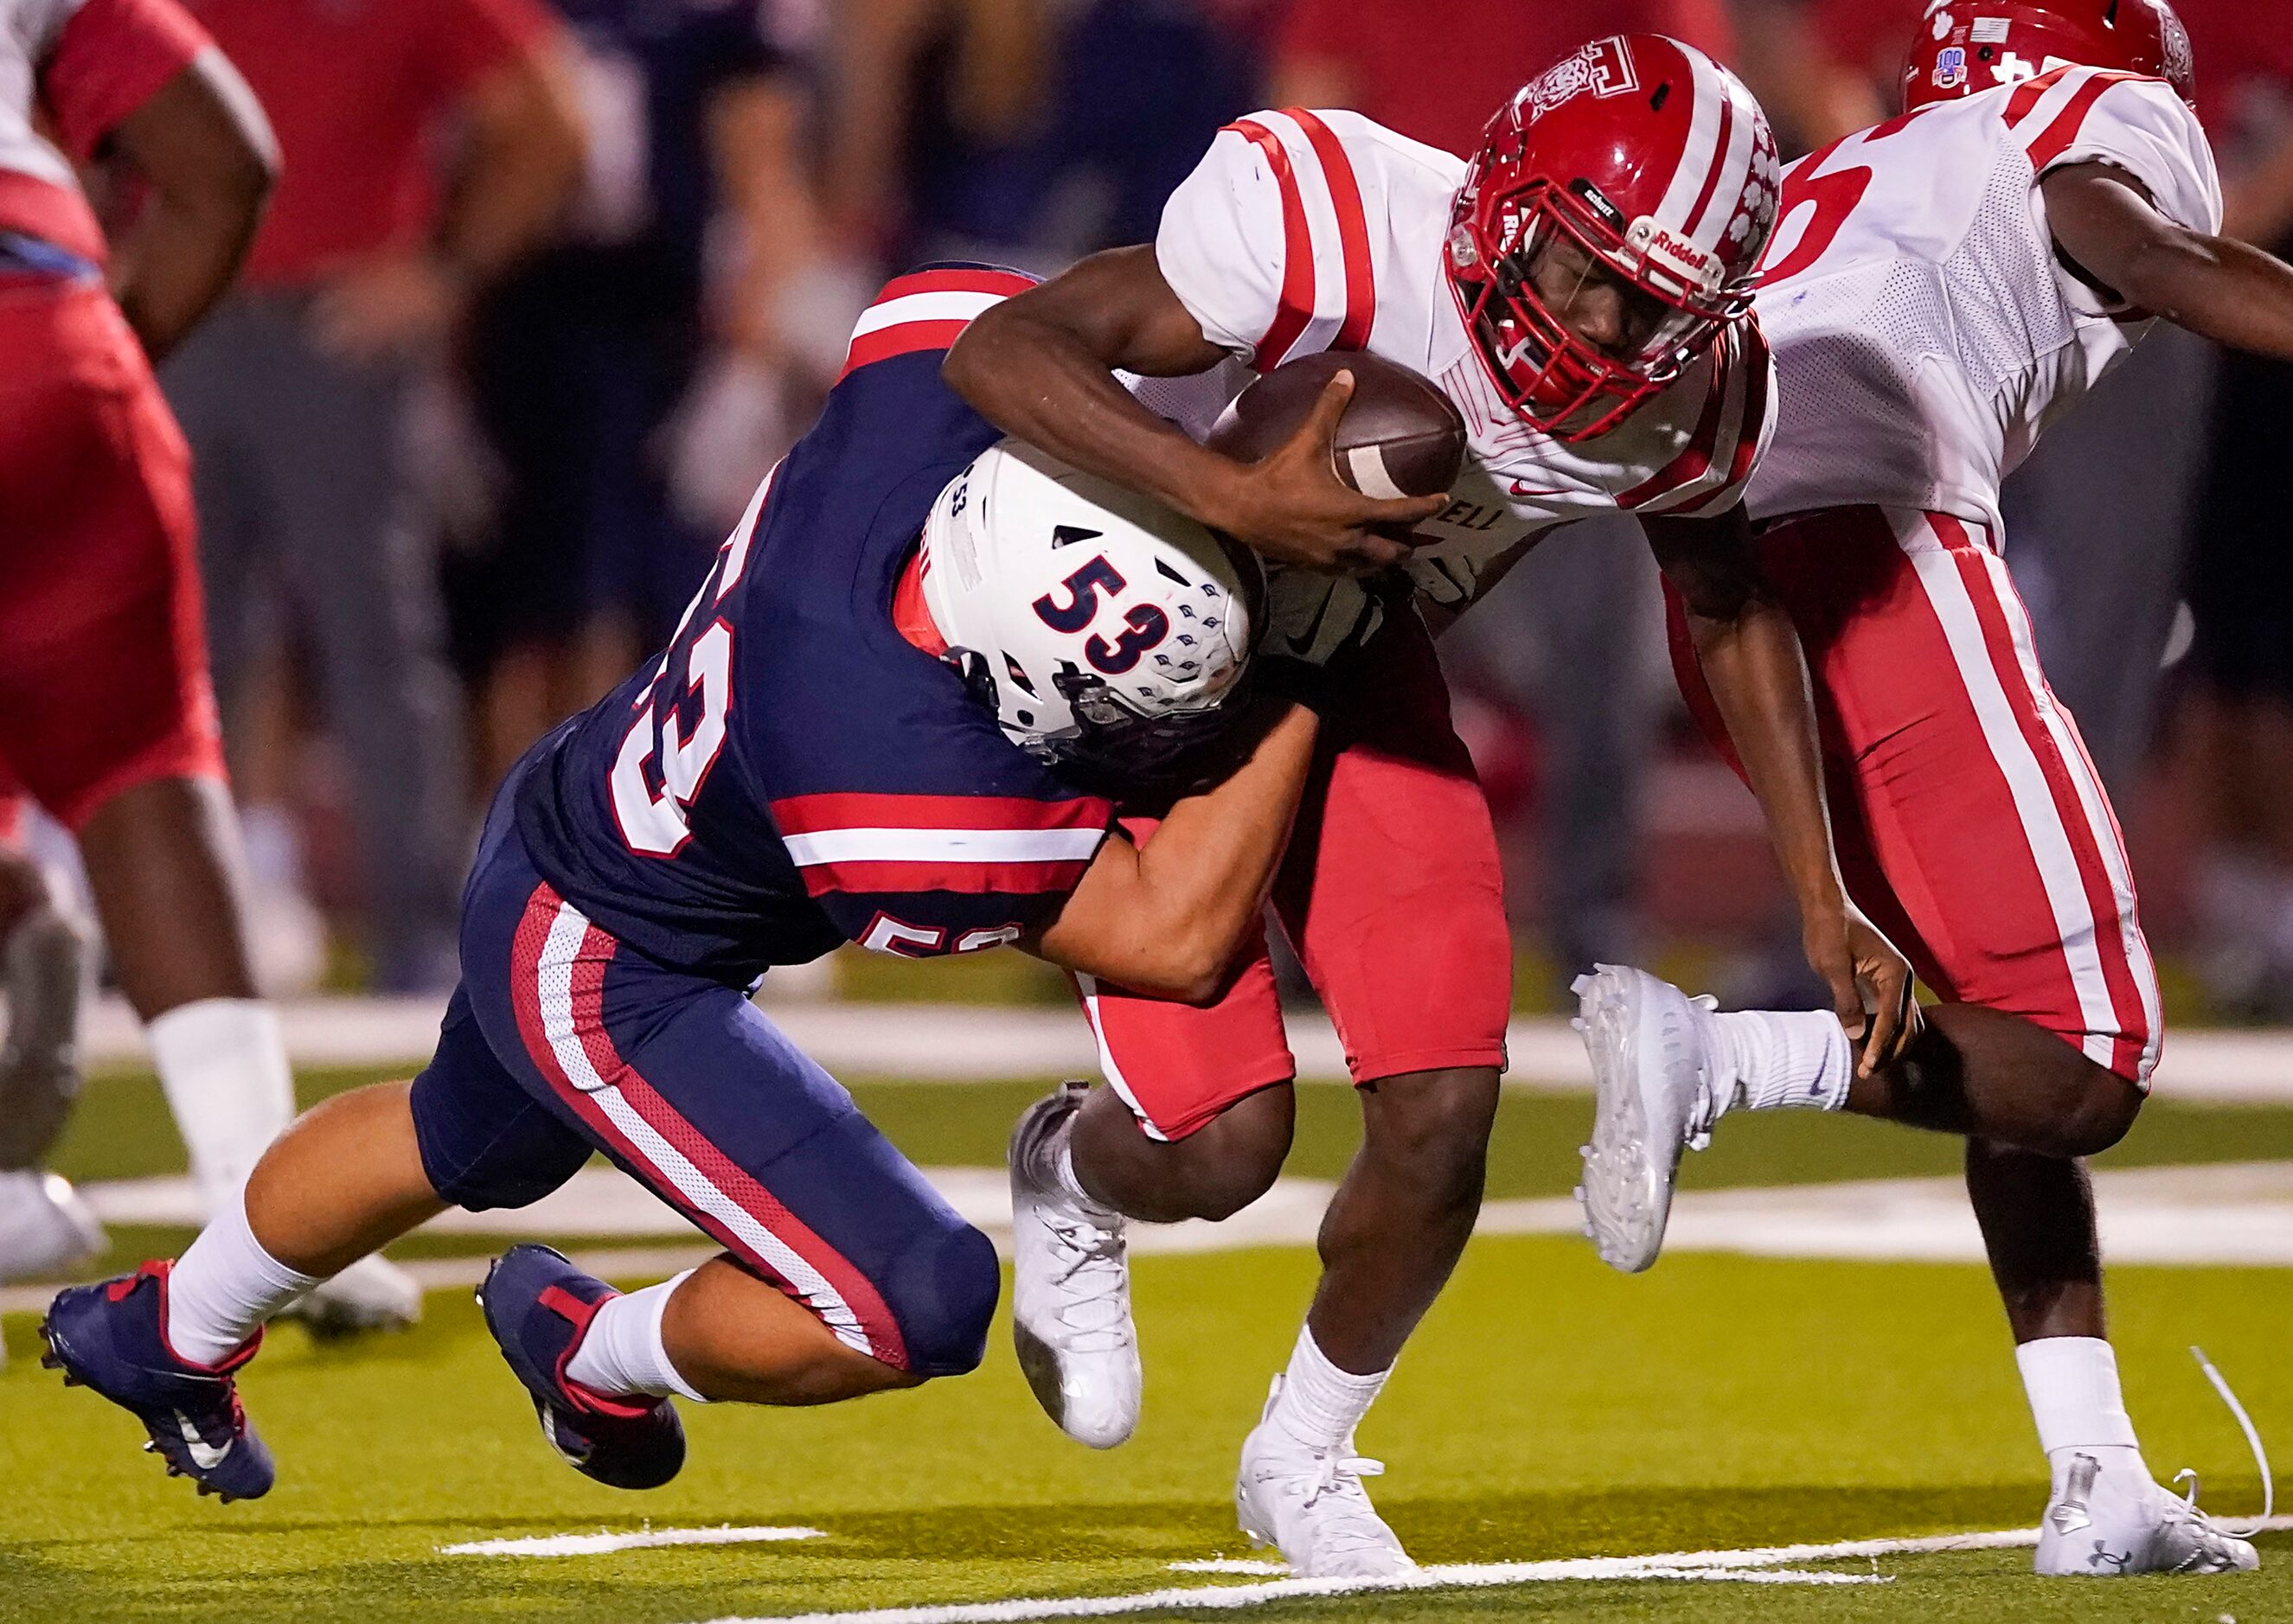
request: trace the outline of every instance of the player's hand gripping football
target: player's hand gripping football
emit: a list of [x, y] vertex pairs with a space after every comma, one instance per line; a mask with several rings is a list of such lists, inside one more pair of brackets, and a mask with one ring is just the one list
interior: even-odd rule
[[1894, 1062], [1920, 1031], [1921, 1020], [1914, 995], [1914, 974], [1905, 957], [1860, 910], [1849, 904], [1807, 925], [1803, 936], [1807, 960], [1830, 989], [1834, 1010], [1851, 1038], [1859, 1040], [1858, 1075], [1868, 1077]]
[[1370, 574], [1406, 559], [1410, 545], [1397, 537], [1446, 506], [1446, 496], [1381, 499], [1351, 490], [1337, 475], [1333, 449], [1334, 436], [1354, 388], [1351, 373], [1341, 371], [1332, 376], [1311, 411], [1288, 440], [1256, 463], [1238, 465], [1205, 505], [1204, 521], [1274, 561], [1325, 574]]

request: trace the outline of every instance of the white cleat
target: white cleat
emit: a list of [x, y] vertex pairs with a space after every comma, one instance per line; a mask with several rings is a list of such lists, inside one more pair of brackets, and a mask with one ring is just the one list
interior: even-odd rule
[[1421, 1571], [1391, 1529], [1375, 1514], [1361, 1479], [1383, 1473], [1382, 1463], [1356, 1456], [1349, 1447], [1319, 1451], [1300, 1442], [1270, 1418], [1284, 1380], [1276, 1375], [1261, 1420], [1244, 1442], [1235, 1492], [1236, 1513], [1242, 1531], [1256, 1545], [1277, 1548], [1296, 1578], [1407, 1579]]
[[66, 1275], [101, 1254], [107, 1241], [99, 1221], [67, 1180], [54, 1174], [30, 1169], [0, 1174], [0, 1284], [34, 1278]]
[[369, 1256], [353, 1263], [284, 1309], [281, 1316], [301, 1320], [314, 1336], [322, 1339], [352, 1336], [371, 1331], [407, 1329], [420, 1321], [422, 1311], [422, 1289], [409, 1273], [377, 1256]]
[[2212, 1574], [2257, 1570], [2259, 1555], [2251, 1542], [2219, 1529], [2196, 1507], [2194, 1489], [2187, 1500], [2129, 1466], [2105, 1470], [2096, 1456], [2076, 1454], [2042, 1521], [2034, 1566], [2038, 1575], [2113, 1577], [2143, 1573]]
[[1592, 1143], [1583, 1148], [1583, 1180], [1576, 1193], [1587, 1216], [1586, 1231], [1603, 1261], [1623, 1273], [1639, 1273], [1651, 1266], [1661, 1250], [1681, 1156], [1688, 1147], [1701, 1148], [1719, 1111], [1713, 1095], [1717, 1079], [1709, 1025], [1712, 1000], [1690, 998], [1651, 974], [1626, 966], [1600, 966], [1572, 984], [1582, 1011], [1576, 1024], [1591, 1060], [1597, 1095]]
[[1052, 1161], [1059, 1130], [1089, 1094], [1089, 1084], [1069, 1081], [1025, 1111], [1015, 1128], [1009, 1150], [1014, 1245], [1013, 1332], [1019, 1364], [1042, 1409], [1069, 1436], [1094, 1449], [1112, 1448], [1130, 1437], [1140, 1414], [1143, 1378], [1130, 1304], [1123, 1218], [1078, 1200], [1059, 1177]]

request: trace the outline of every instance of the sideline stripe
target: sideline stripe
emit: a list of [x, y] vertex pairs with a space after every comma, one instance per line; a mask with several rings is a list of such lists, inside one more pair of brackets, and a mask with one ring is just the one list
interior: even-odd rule
[[441, 1555], [548, 1558], [682, 1546], [713, 1546], [759, 1542], [806, 1541], [828, 1538], [826, 1531], [803, 1526], [719, 1526], [712, 1528], [671, 1528], [625, 1533], [567, 1534], [490, 1539], [435, 1547]]
[[[1579, 1580], [1697, 1580], [1821, 1585], [1891, 1584], [1887, 1576], [1824, 1570], [1776, 1571], [1786, 1564], [1926, 1553], [2030, 1547], [2038, 1541], [2035, 1528], [1939, 1536], [1648, 1555], [1431, 1566], [1405, 1580], [1275, 1580], [1259, 1583], [1171, 1588], [1126, 1596], [1017, 1599], [998, 1602], [815, 1612], [794, 1615], [719, 1618], [709, 1624], [1019, 1624], [1023, 1620], [1106, 1617], [1155, 1611], [1237, 1611], [1293, 1598], [1449, 1588], [1498, 1588], [1528, 1583]], [[2293, 1516], [2277, 1516], [2263, 1524], [2270, 1531], [2293, 1527]]]

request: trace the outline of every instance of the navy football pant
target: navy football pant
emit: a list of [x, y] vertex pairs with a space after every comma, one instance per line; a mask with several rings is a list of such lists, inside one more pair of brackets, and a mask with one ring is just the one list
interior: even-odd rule
[[412, 1086], [413, 1111], [425, 1172], [442, 1198], [471, 1209], [527, 1205], [563, 1184], [599, 1150], [753, 1269], [809, 1309], [846, 1345], [893, 1367], [928, 1377], [963, 1373], [978, 1364], [1001, 1283], [992, 1243], [958, 1215], [858, 1110], [845, 1089], [799, 1051], [738, 990], [644, 957], [588, 920], [535, 873], [505, 805], [497, 807], [464, 902], [461, 982], [451, 999], [434, 1058]]

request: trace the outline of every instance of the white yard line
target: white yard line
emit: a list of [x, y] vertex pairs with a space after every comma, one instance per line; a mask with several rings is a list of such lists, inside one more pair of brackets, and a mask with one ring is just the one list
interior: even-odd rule
[[[1017, 1598], [1004, 1601], [717, 1619], [709, 1624], [1020, 1624], [1026, 1620], [1095, 1618], [1174, 1610], [1228, 1611], [1294, 1598], [1458, 1588], [1495, 1588], [1540, 1582], [1698, 1580], [1821, 1585], [1865, 1585], [1892, 1582], [1889, 1576], [1826, 1570], [1799, 1571], [1794, 1564], [1917, 1554], [2032, 1547], [2038, 1539], [2035, 1530], [2017, 1529], [1963, 1534], [1645, 1555], [1429, 1566], [1407, 1580], [1372, 1580], [1274, 1579], [1254, 1583], [1168, 1588], [1125, 1596]], [[2293, 1516], [2279, 1516], [2265, 1524], [2272, 1531], [2293, 1528]], [[1243, 1563], [1220, 1563], [1218, 1571], [1238, 1571]], [[1207, 1571], [1205, 1564], [1187, 1564], [1190, 1571]]]
[[[958, 1082], [1097, 1073], [1094, 1046], [1080, 1014], [1070, 1007], [855, 1004], [776, 998], [768, 982], [762, 1006], [798, 1045], [833, 1072]], [[290, 1054], [299, 1065], [405, 1065], [410, 1072], [428, 1057], [435, 1040], [443, 999], [319, 998], [283, 1002], [279, 1010]], [[2293, 1030], [2176, 1030], [2170, 1032], [2155, 1084], [2159, 1098], [2293, 1103]], [[1518, 1018], [1509, 1028], [1510, 1084], [1578, 1091], [1589, 1087], [1590, 1072], [1581, 1046], [1564, 1019]], [[117, 997], [98, 1000], [86, 1020], [82, 1049], [89, 1064], [147, 1063], [148, 1048], [132, 1013]], [[1300, 1013], [1289, 1018], [1290, 1038], [1303, 1076], [1318, 1080], [1343, 1077], [1342, 1050], [1327, 1020]]]
[[672, 1547], [808, 1541], [828, 1538], [824, 1531], [803, 1526], [721, 1526], [717, 1527], [650, 1529], [634, 1532], [557, 1535], [490, 1539], [437, 1547], [441, 1555], [551, 1558]]
[[[1781, 1258], [1980, 1263], [1985, 1255], [1960, 1182], [1939, 1177], [1682, 1192], [1673, 1207], [1666, 1246], [1674, 1252], [1714, 1251]], [[2293, 1267], [2293, 1161], [2111, 1169], [2094, 1175], [2104, 1248], [2117, 1264]], [[432, 1226], [442, 1232], [599, 1242], [581, 1256], [584, 1266], [620, 1281], [664, 1277], [709, 1255], [684, 1219], [618, 1170], [593, 1167], [541, 1201], [522, 1210], [446, 1214]], [[1282, 1179], [1268, 1194], [1227, 1222], [1133, 1226], [1130, 1248], [1138, 1255], [1191, 1254], [1312, 1243], [1333, 1186], [1324, 1180]], [[199, 1216], [199, 1193], [186, 1177], [90, 1183], [81, 1192], [105, 1223], [190, 1226]], [[927, 1168], [927, 1176], [962, 1216], [1009, 1248], [1008, 1181], [1001, 1168]], [[1484, 1207], [1476, 1231], [1484, 1235], [1576, 1235], [1583, 1223], [1577, 1204], [1566, 1197], [1494, 1200]], [[483, 1257], [424, 1260], [409, 1265], [426, 1289], [469, 1289], [484, 1275]], [[0, 1313], [43, 1309], [53, 1287], [0, 1288]]]

